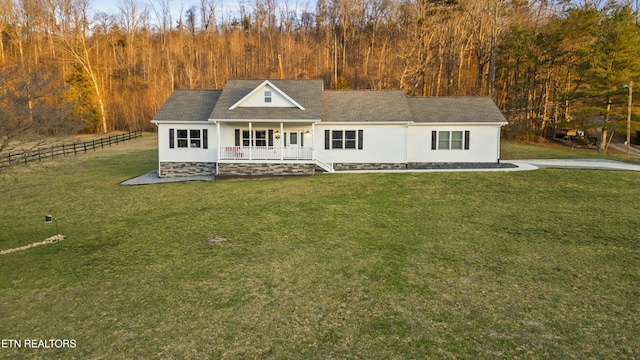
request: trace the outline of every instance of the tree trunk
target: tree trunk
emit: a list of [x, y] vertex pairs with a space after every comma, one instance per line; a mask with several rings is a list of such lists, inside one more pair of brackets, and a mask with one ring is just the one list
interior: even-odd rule
[[607, 102], [605, 115], [604, 122], [601, 133], [601, 141], [599, 145], [599, 151], [604, 152], [606, 148], [607, 138], [608, 132], [608, 128], [607, 128], [609, 120], [611, 107], [611, 94], [607, 92]]

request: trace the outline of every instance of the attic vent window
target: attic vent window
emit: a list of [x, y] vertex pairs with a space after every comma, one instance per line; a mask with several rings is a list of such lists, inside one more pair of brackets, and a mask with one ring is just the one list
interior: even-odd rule
[[270, 90], [266, 90], [264, 93], [264, 102], [267, 103], [271, 103], [272, 101], [272, 92]]

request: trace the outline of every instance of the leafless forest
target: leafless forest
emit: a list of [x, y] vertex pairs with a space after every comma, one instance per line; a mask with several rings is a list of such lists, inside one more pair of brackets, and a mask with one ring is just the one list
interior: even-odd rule
[[322, 78], [327, 89], [401, 89], [410, 96], [480, 95], [492, 97], [510, 121], [510, 127], [520, 134], [537, 134], [551, 125], [601, 114], [614, 127], [618, 114], [626, 114], [626, 89], [622, 88], [640, 73], [640, 36], [637, 23], [637, 1], [467, 0], [318, 0], [303, 4], [290, 0], [246, 0], [234, 11], [222, 12], [218, 0], [200, 0], [198, 5], [185, 8], [177, 15], [170, 11], [173, 0], [122, 0], [114, 13], [93, 12], [90, 0], [0, 0], [0, 133], [5, 139], [26, 130], [46, 133], [152, 129], [149, 121], [173, 89], [222, 88], [228, 78]]

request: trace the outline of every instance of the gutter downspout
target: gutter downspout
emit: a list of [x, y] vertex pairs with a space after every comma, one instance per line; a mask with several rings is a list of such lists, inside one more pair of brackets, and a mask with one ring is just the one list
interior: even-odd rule
[[404, 160], [405, 166], [408, 170], [409, 167], [408, 160], [408, 136], [409, 132], [408, 127], [409, 129], [409, 125], [408, 123], [403, 127], [405, 127], [404, 138]]
[[[161, 162], [161, 158], [159, 154], [158, 155], [158, 175], [160, 178], [161, 174], [161, 170], [160, 166]], [[159, 125], [160, 124], [156, 123], [155, 124], [157, 128], [158, 138], [158, 149], [160, 150], [160, 138], [159, 129]], [[160, 151], [158, 152], [160, 153]]]
[[499, 165], [500, 161], [500, 149], [501, 135], [501, 131], [502, 125], [499, 125], [497, 131], [497, 162]]

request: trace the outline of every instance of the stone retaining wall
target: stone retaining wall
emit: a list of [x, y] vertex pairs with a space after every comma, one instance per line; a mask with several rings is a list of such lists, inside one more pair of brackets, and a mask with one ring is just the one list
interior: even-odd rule
[[315, 171], [315, 164], [269, 163], [218, 163], [218, 176], [274, 176], [297, 175], [313, 175]]
[[214, 175], [216, 170], [216, 163], [188, 162], [160, 162], [159, 177], [163, 178], [168, 177], [181, 177], [203, 175]]

